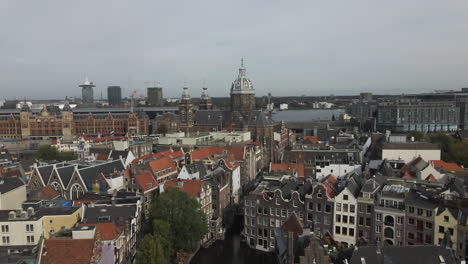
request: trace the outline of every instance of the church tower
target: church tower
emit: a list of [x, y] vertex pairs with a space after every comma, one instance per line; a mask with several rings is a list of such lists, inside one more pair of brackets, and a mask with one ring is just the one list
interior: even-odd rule
[[28, 137], [31, 136], [31, 130], [29, 122], [30, 122], [30, 116], [32, 115], [31, 110], [29, 106], [25, 101], [21, 109], [20, 115], [21, 131], [21, 138], [24, 139], [30, 138]]
[[237, 79], [233, 81], [231, 88], [231, 111], [236, 111], [240, 112], [244, 114], [248, 113], [256, 109], [255, 100], [255, 91], [252, 84], [251, 80], [246, 76], [246, 69], [244, 66], [243, 59], [241, 59], [241, 66], [239, 69], [239, 74]]
[[187, 87], [184, 87], [183, 90], [179, 105], [180, 125], [181, 129], [186, 132], [187, 132], [192, 128], [194, 124], [194, 120], [193, 105], [191, 101], [191, 98], [189, 94], [188, 89]]
[[62, 128], [63, 138], [65, 142], [72, 142], [73, 140], [74, 134], [73, 117], [73, 113], [68, 101], [66, 101], [62, 110]]
[[207, 87], [203, 87], [202, 95], [201, 96], [199, 106], [199, 110], [210, 110], [214, 107], [213, 106], [211, 99], [208, 94]]

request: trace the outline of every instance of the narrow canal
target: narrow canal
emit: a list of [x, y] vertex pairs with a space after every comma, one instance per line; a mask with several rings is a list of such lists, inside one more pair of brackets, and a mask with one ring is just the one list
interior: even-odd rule
[[191, 264], [216, 264], [220, 263], [227, 264], [251, 264], [276, 263], [276, 257], [272, 254], [266, 254], [256, 250], [251, 249], [241, 241], [240, 234], [242, 227], [242, 218], [236, 216], [233, 227], [226, 232], [225, 240], [221, 241], [217, 241], [208, 248], [204, 249], [205, 248], [200, 249], [198, 253], [194, 257], [191, 262]]

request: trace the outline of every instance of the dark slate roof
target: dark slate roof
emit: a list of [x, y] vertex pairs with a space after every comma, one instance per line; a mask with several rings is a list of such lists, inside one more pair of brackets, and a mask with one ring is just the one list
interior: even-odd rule
[[203, 161], [200, 160], [187, 165], [186, 164], [186, 168], [190, 174], [197, 173], [197, 172], [199, 173], [199, 177], [202, 178], [207, 175], [207, 170], [204, 164], [203, 165]]
[[385, 177], [381, 176], [382, 175], [378, 175], [374, 177], [367, 180], [361, 190], [361, 192], [367, 192], [371, 193], [380, 188], [381, 188], [385, 181]]
[[122, 156], [122, 160], [123, 158], [124, 162], [127, 157], [129, 152], [129, 150], [120, 151], [116, 150], [112, 150], [111, 154], [110, 152], [110, 157], [112, 160], [116, 160], [120, 159], [120, 156]]
[[73, 174], [75, 166], [73, 165], [69, 166], [67, 166], [59, 168], [57, 168], [58, 175], [61, 179], [65, 187], [69, 185], [68, 184]]
[[8, 192], [26, 184], [19, 178], [15, 177], [8, 177], [6, 178], [0, 179], [0, 194], [2, 194]]
[[221, 123], [224, 125], [231, 120], [231, 112], [229, 111], [217, 110], [199, 110], [195, 112], [194, 122], [198, 125], [220, 125]]
[[363, 264], [362, 259], [364, 259], [365, 263], [380, 264], [415, 264], [438, 263], [442, 263], [440, 257], [443, 258], [445, 264], [454, 264], [458, 262], [451, 249], [446, 248], [434, 245], [420, 245], [416, 246], [392, 246], [380, 248], [380, 254], [377, 253], [378, 249], [374, 246], [365, 246], [357, 248], [353, 253], [349, 263], [352, 264]]
[[418, 191], [410, 190], [406, 196], [405, 201], [406, 205], [429, 209], [434, 209], [438, 206], [437, 205], [436, 201], [433, 201], [427, 196]]
[[79, 172], [82, 178], [86, 185], [88, 185], [93, 184], [96, 178], [100, 173], [107, 174], [111, 173], [115, 171], [122, 171], [125, 169], [124, 165], [120, 159], [108, 162], [85, 168], [79, 170]]
[[50, 177], [53, 170], [53, 165], [46, 165], [48, 166], [44, 166], [38, 167], [38, 170], [40, 174], [41, 175], [44, 182], [46, 185], [48, 182]]
[[135, 217], [136, 205], [126, 205], [122, 206], [103, 206], [87, 207], [85, 210], [84, 217], [82, 221], [84, 223], [93, 223], [112, 222], [119, 226], [122, 226], [126, 223], [121, 221], [129, 220]]

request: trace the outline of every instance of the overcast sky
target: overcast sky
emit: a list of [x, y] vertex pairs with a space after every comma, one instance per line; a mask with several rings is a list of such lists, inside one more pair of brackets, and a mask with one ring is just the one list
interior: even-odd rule
[[74, 1], [52, 0], [0, 0], [0, 97], [42, 99], [82, 95], [78, 85], [86, 76], [97, 85], [94, 97], [107, 96], [107, 85], [121, 85], [125, 96], [135, 89], [141, 94], [145, 94], [145, 88], [157, 80], [164, 89], [164, 97], [179, 97], [185, 81], [193, 96], [199, 96], [205, 79], [212, 96], [228, 96], [230, 85], [237, 76], [240, 58], [244, 57], [248, 75], [252, 79], [258, 97], [270, 92], [275, 96], [302, 95], [357, 94], [362, 91], [391, 94], [431, 91], [438, 89], [459, 89], [468, 85], [468, 0], [441, 1], [437, 0], [347, 1], [245, 0], [182, 1], [84, 0]]

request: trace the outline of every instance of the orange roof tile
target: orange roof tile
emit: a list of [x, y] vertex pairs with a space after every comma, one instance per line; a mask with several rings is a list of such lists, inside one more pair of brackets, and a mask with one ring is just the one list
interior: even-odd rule
[[[195, 197], [200, 197], [202, 186], [205, 182], [206, 181], [196, 180], [177, 180], [173, 179], [175, 180], [166, 181], [164, 184], [164, 189], [167, 189], [171, 187], [175, 187], [180, 189], [180, 190], [189, 194]], [[178, 181], [182, 181], [183, 182], [182, 187], [179, 187], [178, 182]]]
[[232, 170], [238, 167], [239, 165], [239, 164], [234, 157], [235, 156], [229, 156], [225, 158], [224, 157], [225, 164], [228, 169]]
[[40, 189], [42, 190], [38, 191], [41, 192], [43, 195], [51, 200], [56, 198], [60, 196], [60, 195], [55, 189], [50, 186], [46, 186]]
[[317, 137], [315, 136], [305, 136], [304, 139], [304, 144], [319, 144], [319, 141]]
[[431, 174], [428, 176], [427, 176], [425, 180], [428, 181], [433, 181], [437, 182], [437, 179]]
[[144, 173], [136, 175], [135, 178], [136, 181], [139, 186], [144, 192], [154, 188], [157, 187], [158, 187], [158, 185], [156, 181], [153, 177], [150, 172], [144, 172]]
[[245, 147], [243, 146], [230, 146], [232, 147], [227, 147], [226, 149], [230, 155], [231, 153], [235, 159], [236, 160], [241, 161], [239, 160], [244, 160]]
[[160, 152], [152, 154], [147, 154], [138, 158], [137, 158], [132, 161], [132, 164], [138, 164], [139, 161], [144, 161], [148, 160], [152, 158], [159, 159], [164, 157], [168, 157], [172, 159], [176, 159], [179, 158], [184, 157], [184, 153], [181, 151], [180, 150], [175, 152], [171, 150], [167, 150], [167, 151]]
[[227, 149], [220, 147], [207, 147], [205, 148], [204, 148], [192, 151], [191, 154], [192, 161], [196, 161], [206, 159], [210, 157], [215, 157], [213, 156], [221, 154]]
[[104, 160], [102, 161], [108, 160], [109, 154], [107, 153], [100, 153], [96, 156], [96, 160]]
[[117, 226], [114, 223], [110, 222], [108, 223], [103, 223], [83, 224], [78, 225], [81, 226], [94, 226], [96, 227], [96, 231], [99, 232], [101, 240], [114, 240], [116, 239], [120, 236], [123, 231], [123, 229]]
[[430, 162], [434, 168], [443, 170], [444, 171], [464, 171], [464, 169], [455, 163], [449, 163], [442, 160], [431, 160]]
[[272, 163], [270, 169], [270, 171], [275, 172], [284, 172], [288, 173], [293, 174], [293, 172], [297, 172], [299, 178], [300, 177], [304, 177], [305, 175], [305, 165], [303, 164], [282, 164]]
[[95, 243], [95, 239], [46, 239], [44, 242], [44, 247], [42, 252], [41, 261], [42, 263], [51, 264], [60, 264], [64, 263], [73, 264], [90, 264], [93, 253]]
[[163, 157], [163, 158], [155, 160], [150, 161], [149, 164], [153, 172], [157, 172], [167, 168], [171, 168], [171, 172], [176, 171], [176, 168], [171, 158], [167, 157]]

